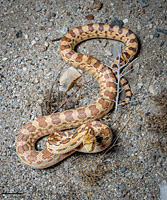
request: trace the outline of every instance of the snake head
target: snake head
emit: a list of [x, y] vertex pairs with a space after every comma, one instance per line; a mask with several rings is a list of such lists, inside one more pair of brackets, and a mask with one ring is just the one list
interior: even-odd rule
[[89, 127], [85, 128], [85, 130], [86, 132], [83, 138], [83, 144], [87, 152], [89, 152], [93, 151], [96, 143], [96, 139], [95, 134], [93, 129]]

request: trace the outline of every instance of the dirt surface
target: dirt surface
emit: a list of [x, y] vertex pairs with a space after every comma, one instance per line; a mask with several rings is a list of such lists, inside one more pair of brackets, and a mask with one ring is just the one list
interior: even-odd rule
[[[54, 1], [39, 1], [12, 0], [8, 1], [1, 1], [0, 14], [0, 40], [1, 44], [0, 57], [0, 95], [1, 161], [1, 176], [0, 181], [1, 199], [86, 199], [140, 199], [156, 200], [160, 199], [160, 189], [159, 185], [167, 180], [166, 144], [167, 140], [167, 94], [167, 28], [166, 24], [167, 4], [166, 0], [152, 1], [128, 1], [104, 0], [99, 5], [87, 0], [65, 1], [58, 0]], [[52, 168], [40, 170], [35, 170], [22, 164], [16, 154], [16, 139], [19, 132], [26, 123], [48, 112], [55, 111], [46, 105], [50, 89], [60, 73], [69, 67], [61, 58], [59, 49], [60, 41], [51, 42], [52, 40], [60, 38], [69, 30], [77, 26], [98, 22], [120, 25], [130, 29], [137, 35], [140, 43], [140, 48], [132, 69], [126, 76], [133, 92], [132, 102], [123, 107], [119, 107], [117, 112], [112, 111], [106, 116], [102, 120], [108, 124], [114, 132], [115, 140], [113, 147], [107, 153], [89, 154], [75, 153]], [[84, 42], [78, 46], [77, 51], [93, 56], [109, 66], [113, 60], [113, 49], [118, 47], [120, 43], [115, 41], [98, 39]], [[88, 104], [97, 97], [98, 85], [88, 74], [82, 76], [82, 84], [74, 87], [79, 87], [79, 92], [70, 99], [61, 109], [73, 108]], [[65, 96], [55, 95], [59, 104], [72, 94]], [[54, 85], [52, 92], [57, 92], [58, 85]]]

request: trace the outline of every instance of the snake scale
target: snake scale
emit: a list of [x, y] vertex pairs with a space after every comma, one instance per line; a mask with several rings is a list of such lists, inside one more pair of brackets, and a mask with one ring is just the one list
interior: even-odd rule
[[[83, 107], [78, 108], [52, 114], [48, 116], [43, 116], [28, 123], [24, 126], [18, 135], [16, 143], [16, 151], [21, 161], [25, 164], [31, 167], [40, 169], [49, 167], [59, 162], [76, 151], [80, 151], [87, 152], [82, 141], [87, 132], [87, 126], [94, 130], [97, 143], [90, 153], [95, 153], [103, 150], [111, 144], [112, 134], [109, 128], [103, 123], [99, 121], [94, 121], [99, 119], [105, 115], [113, 108], [117, 90], [116, 82], [117, 74], [117, 64], [120, 60], [120, 66], [132, 60], [138, 51], [138, 40], [133, 32], [125, 28], [118, 26], [99, 23], [94, 24], [89, 24], [77, 27], [65, 34], [61, 41], [60, 50], [62, 58], [71, 65], [87, 72], [93, 76], [98, 82], [100, 89], [99, 97], [92, 103]], [[91, 56], [78, 53], [74, 49], [77, 44], [92, 38], [105, 38], [117, 40], [123, 42], [126, 46], [120, 57], [115, 58], [115, 59], [111, 66], [112, 70]], [[36, 150], [35, 145], [38, 139], [49, 134], [50, 136], [47, 142], [47, 146], [44, 150], [38, 151]], [[131, 97], [131, 90], [126, 80], [122, 76], [121, 83], [125, 89], [126, 95], [125, 102], [129, 101]], [[61, 132], [64, 130], [70, 129], [78, 127], [73, 133], [67, 132]], [[55, 133], [56, 133], [57, 140], [52, 138]]]

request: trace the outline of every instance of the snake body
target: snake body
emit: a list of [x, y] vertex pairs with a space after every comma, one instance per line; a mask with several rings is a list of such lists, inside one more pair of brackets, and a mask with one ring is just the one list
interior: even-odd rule
[[[61, 42], [60, 49], [61, 55], [64, 60], [75, 67], [79, 68], [89, 73], [98, 81], [100, 88], [99, 97], [92, 103], [86, 106], [57, 113], [41, 117], [30, 122], [25, 125], [18, 135], [16, 145], [16, 150], [19, 157], [22, 162], [27, 165], [34, 168], [45, 168], [53, 165], [59, 162], [76, 151], [85, 151], [83, 146], [80, 141], [84, 133], [85, 127], [89, 126], [95, 129], [95, 133], [100, 128], [101, 132], [102, 144], [104, 140], [105, 145], [98, 145], [93, 152], [98, 152], [104, 150], [111, 142], [112, 134], [104, 124], [95, 120], [99, 119], [108, 113], [113, 108], [116, 95], [116, 88], [117, 68], [118, 68], [117, 64], [120, 60], [120, 65], [122, 65], [133, 59], [138, 49], [138, 42], [135, 34], [131, 31], [125, 28], [114, 25], [111, 25], [98, 23], [96, 24], [90, 24], [77, 27], [66, 33]], [[74, 49], [77, 44], [90, 38], [107, 38], [121, 41], [125, 43], [126, 47], [120, 57], [115, 58], [115, 59], [111, 66], [112, 70], [91, 56], [77, 53]], [[54, 154], [50, 148], [47, 148], [41, 151], [37, 151], [35, 148], [36, 141], [40, 138], [47, 135], [53, 134], [55, 132], [60, 132], [61, 142], [61, 148], [58, 148], [59, 154]], [[131, 91], [127, 82], [124, 78], [121, 78], [121, 83], [125, 88], [126, 96], [125, 101], [128, 102], [131, 96]], [[73, 134], [66, 132], [61, 132], [59, 131], [79, 127]], [[74, 148], [67, 150], [69, 146]], [[83, 129], [83, 133], [79, 130]], [[73, 140], [69, 139], [73, 136]], [[76, 142], [78, 146], [77, 148]]]

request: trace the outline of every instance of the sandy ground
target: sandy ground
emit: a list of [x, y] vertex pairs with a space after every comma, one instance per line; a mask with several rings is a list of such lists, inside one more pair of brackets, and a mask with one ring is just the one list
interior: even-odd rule
[[[135, 199], [142, 200], [163, 199], [160, 187], [161, 183], [166, 184], [167, 179], [166, 172], [167, 164], [166, 160], [167, 106], [166, 100], [167, 84], [167, 31], [166, 20], [167, 4], [166, 0], [152, 1], [130, 1], [102, 0], [102, 8], [93, 9], [93, 1], [84, 0], [68, 1], [45, 1], [5, 0], [1, 2], [0, 15], [0, 40], [1, 44], [0, 57], [0, 115], [1, 122], [0, 126], [1, 134], [1, 177], [0, 181], [1, 199], [86, 199]], [[44, 96], [48, 98], [48, 92], [60, 72], [70, 66], [61, 59], [59, 48], [61, 41], [52, 42], [52, 40], [62, 37], [67, 31], [77, 26], [97, 22], [122, 25], [132, 30], [137, 36], [140, 42], [140, 50], [133, 64], [133, 69], [126, 76], [131, 86], [133, 94], [132, 102], [127, 105], [109, 113], [103, 120], [109, 125], [114, 132], [116, 141], [114, 146], [108, 153], [89, 154], [75, 153], [57, 165], [48, 169], [36, 170], [24, 165], [17, 156], [15, 147], [17, 135], [23, 126], [30, 121], [42, 115], [47, 110], [44, 106]], [[110, 65], [113, 59], [113, 48], [119, 46], [119, 42], [96, 39], [82, 43], [77, 49], [77, 51], [94, 56], [104, 63]], [[86, 81], [80, 91], [80, 95], [75, 95], [62, 109], [72, 108], [87, 104], [96, 98], [98, 89], [97, 84], [91, 77], [86, 75]], [[89, 21], [86, 16], [91, 13], [95, 18]], [[57, 85], [54, 85], [54, 92], [57, 92]], [[63, 101], [62, 97], [58, 100]]]

